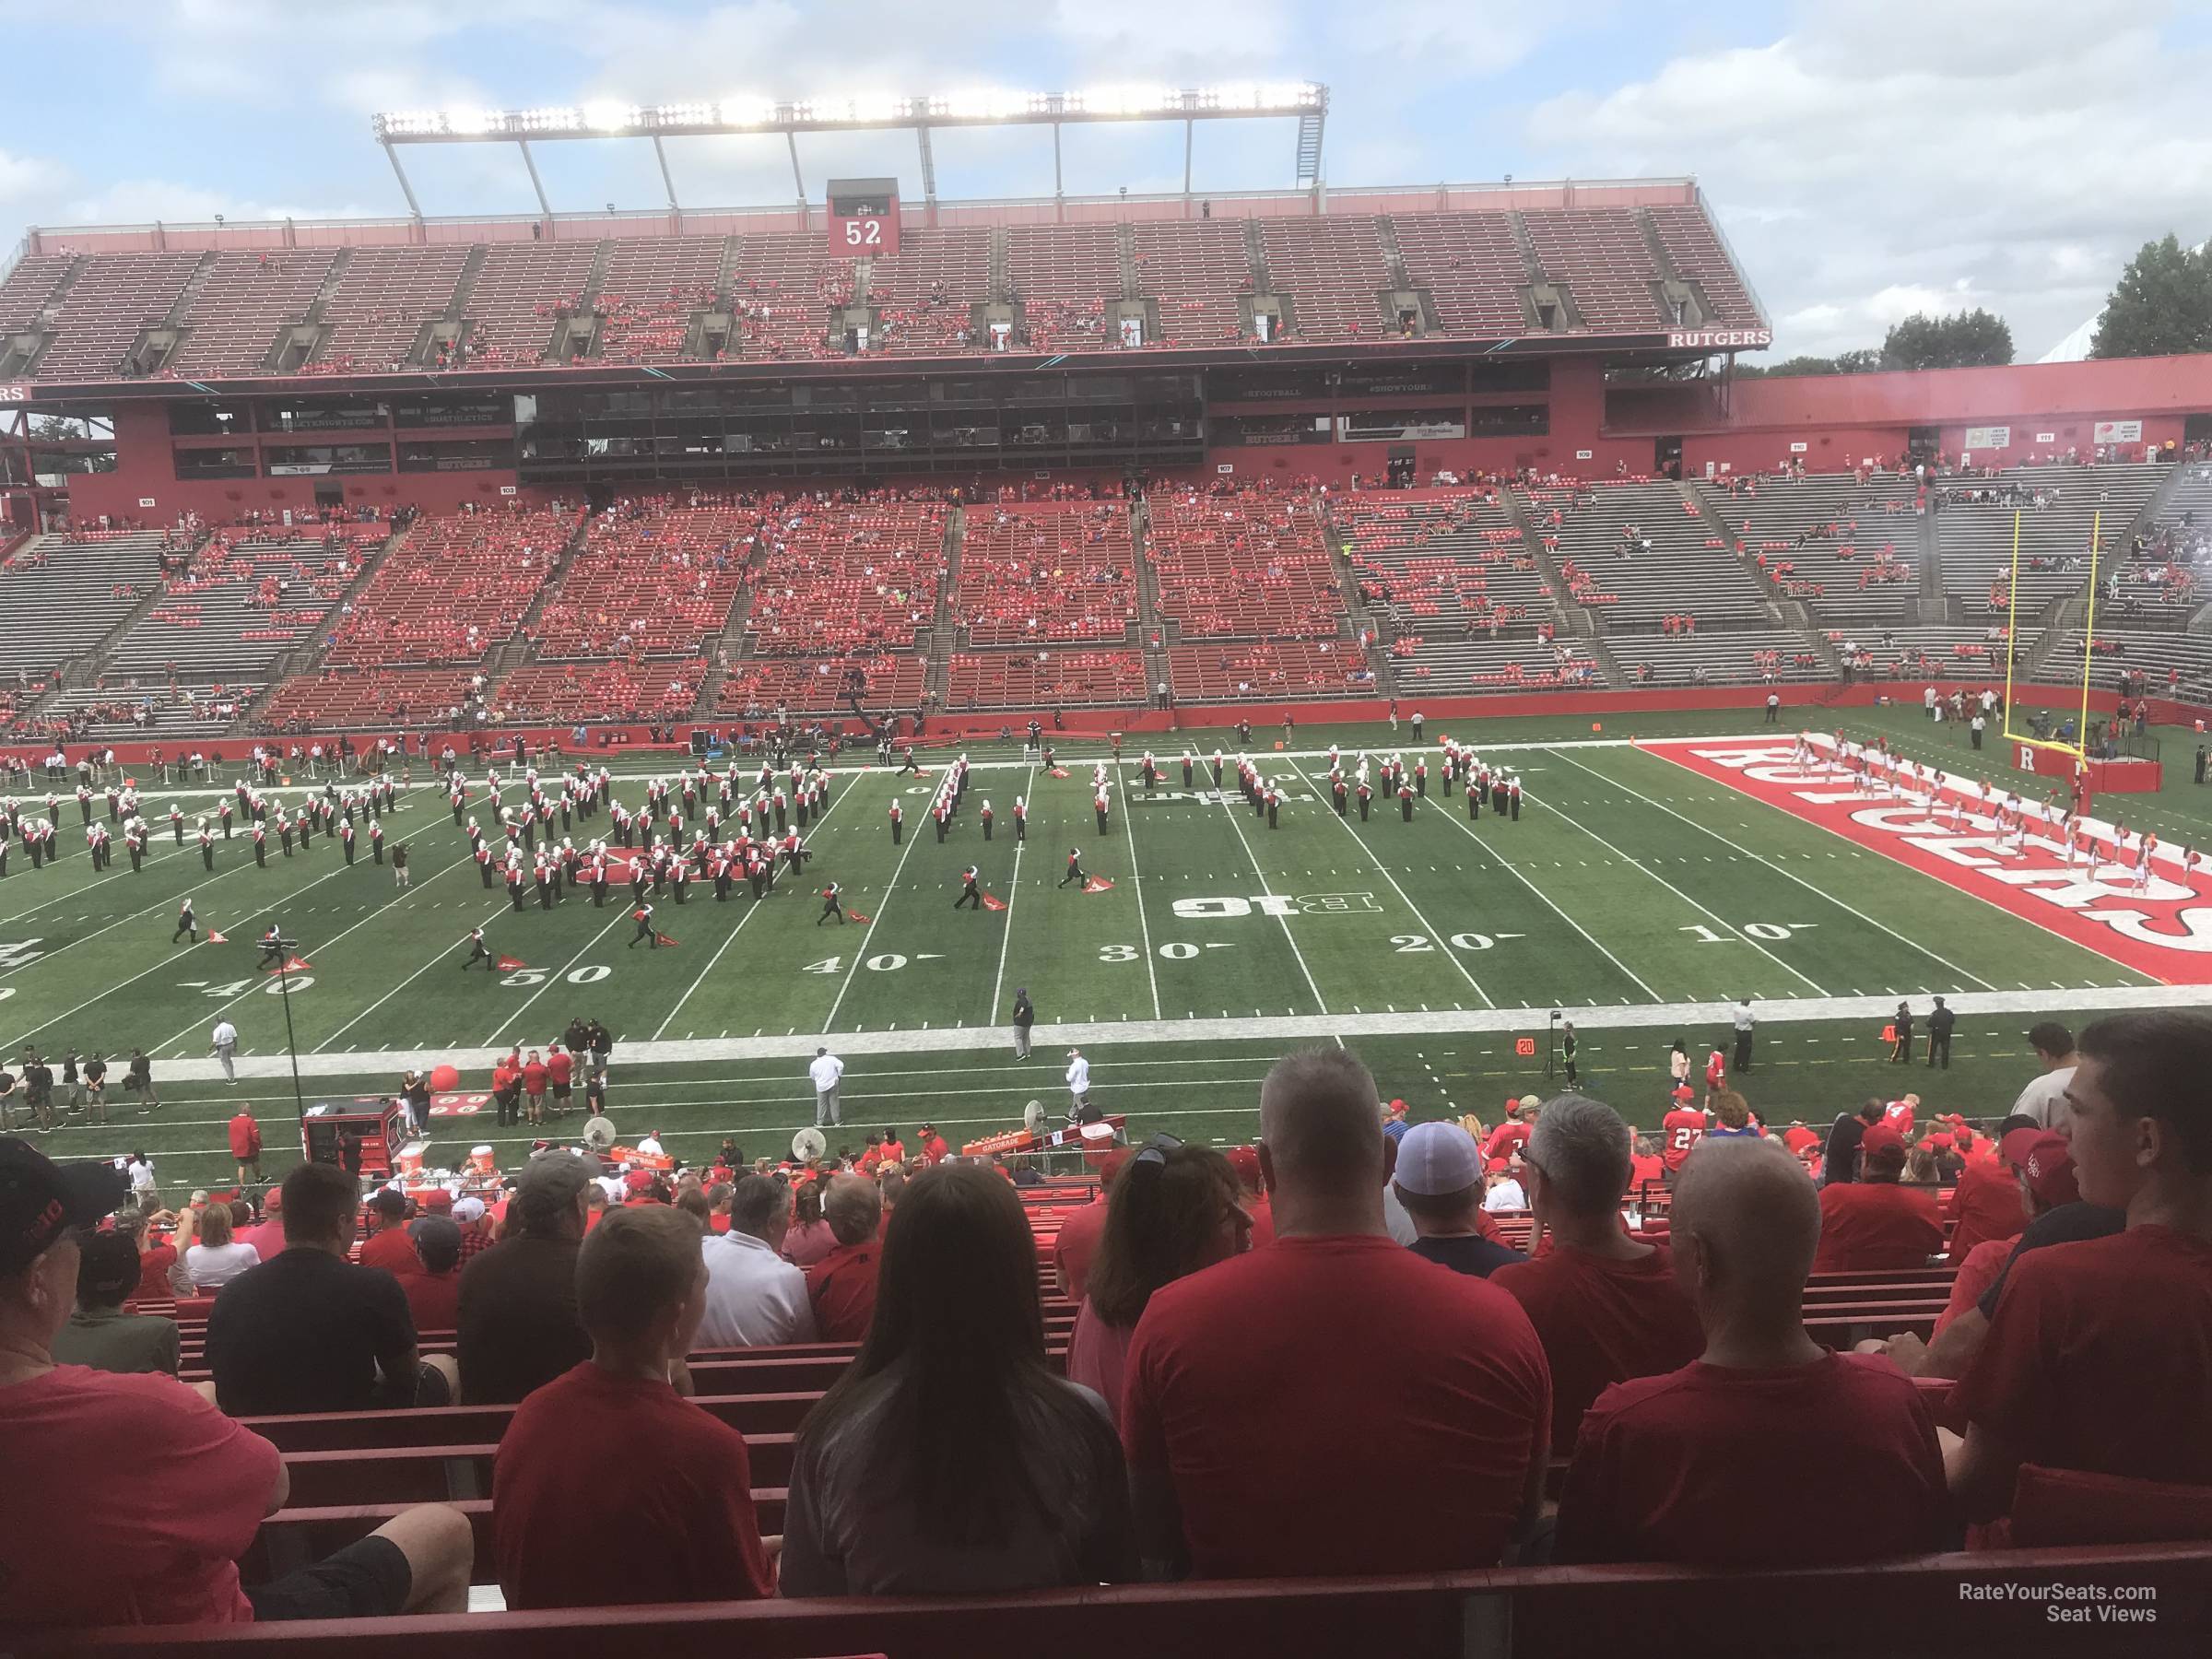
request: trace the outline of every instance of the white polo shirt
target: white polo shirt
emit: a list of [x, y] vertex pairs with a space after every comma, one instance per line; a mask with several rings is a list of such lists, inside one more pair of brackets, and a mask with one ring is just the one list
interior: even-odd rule
[[1079, 1099], [1088, 1091], [1089, 1085], [1089, 1064], [1087, 1058], [1078, 1054], [1070, 1063], [1065, 1073], [1065, 1079], [1072, 1096]]
[[703, 1348], [771, 1346], [816, 1340], [817, 1328], [803, 1269], [782, 1260], [766, 1242], [751, 1235], [735, 1231], [704, 1238], [701, 1252], [708, 1269], [705, 1309], [694, 1346]]
[[844, 1068], [844, 1063], [835, 1055], [824, 1054], [818, 1056], [809, 1065], [808, 1071], [818, 1093], [826, 1092], [837, 1087]]
[[211, 1045], [218, 1049], [234, 1048], [238, 1041], [238, 1034], [234, 1026], [228, 1020], [218, 1021], [211, 1033]]

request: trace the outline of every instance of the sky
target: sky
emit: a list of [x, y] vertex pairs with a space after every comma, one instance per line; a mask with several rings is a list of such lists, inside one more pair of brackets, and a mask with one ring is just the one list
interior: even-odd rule
[[[1035, 0], [1008, 11], [929, 0], [0, 0], [0, 38], [33, 45], [0, 96], [0, 263], [29, 225], [402, 215], [406, 203], [369, 126], [376, 111], [997, 90], [1058, 91], [1102, 84], [1318, 80], [1331, 88], [1324, 172], [1331, 186], [1695, 175], [1776, 329], [1769, 359], [1873, 346], [1903, 315], [1983, 305], [2010, 321], [2019, 359], [2031, 361], [2100, 308], [2124, 264], [2146, 240], [2212, 236], [2212, 0], [2145, 0], [2109, 10], [2068, 0], [1846, 0], [1759, 7], [1722, 0], [1680, 13], [1608, 0], [1546, 8], [1498, 0], [1394, 6], [1312, 0]], [[692, 138], [668, 146], [679, 196], [689, 208], [789, 201], [794, 189], [783, 143], [764, 138]], [[1053, 182], [1049, 128], [938, 134], [935, 147], [940, 197], [1048, 195]], [[535, 201], [513, 147], [476, 144], [402, 152], [426, 214], [528, 212]], [[1182, 129], [1150, 124], [1066, 130], [1064, 155], [1071, 194], [1181, 188]], [[657, 207], [665, 199], [650, 146], [635, 141], [534, 147], [555, 209]], [[1195, 177], [1200, 191], [1291, 186], [1293, 123], [1202, 125]], [[801, 162], [814, 197], [827, 177], [894, 173], [918, 197], [918, 161], [911, 134], [802, 138]]]

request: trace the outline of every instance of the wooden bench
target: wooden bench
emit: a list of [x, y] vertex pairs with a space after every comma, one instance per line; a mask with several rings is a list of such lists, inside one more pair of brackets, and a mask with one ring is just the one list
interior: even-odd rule
[[[133, 1628], [26, 1636], [10, 1643], [17, 1659], [191, 1659], [191, 1655], [293, 1654], [308, 1659], [603, 1659], [611, 1653], [663, 1659], [812, 1659], [830, 1653], [878, 1653], [895, 1659], [975, 1659], [975, 1655], [1050, 1653], [1053, 1659], [1129, 1659], [1129, 1655], [1268, 1655], [1268, 1659], [1326, 1659], [1388, 1654], [1393, 1659], [1588, 1659], [1631, 1642], [1639, 1659], [1770, 1659], [1778, 1653], [1834, 1659], [1877, 1653], [1960, 1659], [2072, 1659], [2106, 1653], [2200, 1659], [2212, 1611], [2212, 1543], [1936, 1555], [1870, 1566], [1735, 1573], [1655, 1567], [1539, 1568], [1361, 1580], [1326, 1579], [1092, 1587], [1005, 1596], [767, 1601], [244, 1626]], [[2156, 1612], [2157, 1622], [2117, 1629], [2051, 1622], [2047, 1596], [2017, 1592], [2059, 1585], [2127, 1587], [2125, 1607]]]

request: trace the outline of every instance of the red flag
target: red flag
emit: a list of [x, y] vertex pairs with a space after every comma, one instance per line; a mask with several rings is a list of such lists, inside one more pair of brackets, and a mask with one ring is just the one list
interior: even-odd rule
[[1104, 891], [1112, 888], [1114, 884], [1111, 879], [1092, 877], [1087, 878], [1083, 889], [1084, 893], [1096, 893]]
[[528, 966], [520, 959], [507, 955], [499, 955], [495, 964], [497, 971], [504, 972], [522, 969]]
[[285, 961], [280, 969], [272, 967], [269, 971], [273, 973], [303, 973], [312, 971], [311, 964], [300, 958], [294, 957]]
[[1065, 779], [1070, 775], [1065, 768], [1054, 767], [1049, 770], [1048, 775], [1056, 779]]
[[206, 938], [209, 943], [220, 944], [228, 942], [227, 936], [211, 927], [207, 931]]
[[655, 937], [661, 946], [672, 948], [677, 947], [677, 941], [667, 935], [655, 933]]
[[988, 910], [997, 912], [1006, 910], [1006, 904], [994, 895], [986, 893], [982, 895], [981, 900], [983, 907]]
[[856, 912], [847, 911], [845, 913], [850, 921], [865, 924], [871, 924], [871, 917]]
[[931, 775], [931, 769], [916, 769], [913, 775], [924, 778]]

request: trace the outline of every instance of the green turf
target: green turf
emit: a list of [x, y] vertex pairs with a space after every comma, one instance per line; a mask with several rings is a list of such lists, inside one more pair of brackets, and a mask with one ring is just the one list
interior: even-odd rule
[[[219, 1015], [238, 1024], [247, 1056], [283, 1053], [286, 1005], [255, 969], [252, 935], [274, 917], [312, 966], [288, 999], [300, 1053], [324, 1056], [304, 1082], [309, 1101], [383, 1091], [405, 1065], [512, 1041], [541, 1047], [574, 1016], [597, 1017], [618, 1034], [613, 1105], [625, 1132], [660, 1125], [689, 1151], [735, 1133], [751, 1151], [780, 1150], [810, 1110], [800, 1054], [813, 1034], [913, 1033], [925, 1049], [854, 1054], [847, 1084], [847, 1132], [934, 1118], [955, 1142], [1017, 1122], [1028, 1099], [1065, 1105], [1057, 1046], [1016, 1067], [1001, 1024], [1018, 985], [1030, 989], [1042, 1022], [1211, 1021], [1201, 1030], [1090, 1044], [1102, 1103], [1148, 1127], [1214, 1138], [1250, 1135], [1266, 1062], [1309, 1034], [1251, 1036], [1239, 1022], [1276, 1017], [1389, 1016], [1410, 1030], [1344, 1037], [1418, 1114], [1495, 1110], [1505, 1095], [1543, 1089], [1548, 1013], [1754, 996], [1761, 1000], [1761, 1060], [1746, 1090], [1774, 1117], [1819, 1119], [1869, 1093], [1901, 1089], [1868, 1024], [1792, 1018], [1793, 1000], [1834, 996], [2048, 990], [2048, 1010], [1962, 1018], [1954, 1068], [1924, 1090], [1930, 1110], [2001, 1111], [2029, 1075], [2022, 1033], [2037, 1014], [2067, 1014], [2068, 992], [2147, 983], [2139, 973], [1645, 752], [1584, 746], [1513, 753], [1530, 798], [1517, 824], [1432, 798], [1408, 825], [1380, 803], [1370, 823], [1336, 818], [1313, 785], [1327, 762], [1276, 756], [1274, 729], [1254, 732], [1254, 752], [1294, 797], [1275, 831], [1240, 804], [1181, 791], [1176, 742], [1155, 745], [1172, 781], [1147, 800], [1125, 745], [1112, 834], [1098, 836], [1089, 813], [1088, 741], [1062, 744], [1069, 779], [983, 765], [1018, 751], [979, 743], [969, 803], [942, 847], [921, 823], [932, 781], [845, 774], [811, 841], [816, 862], [767, 902], [715, 904], [709, 883], [657, 915], [675, 950], [635, 949], [622, 888], [598, 912], [575, 893], [549, 914], [484, 890], [439, 792], [418, 786], [386, 831], [414, 847], [415, 887], [403, 894], [362, 850], [350, 869], [331, 842], [256, 871], [242, 836], [221, 847], [215, 877], [161, 834], [144, 872], [94, 877], [77, 842], [56, 867], [31, 873], [18, 855], [0, 888], [0, 1049], [149, 1049], [167, 1107], [153, 1119], [65, 1129], [47, 1139], [57, 1153], [149, 1151], [169, 1184], [205, 1184], [225, 1170], [219, 1125], [233, 1097], [253, 1098], [280, 1146], [289, 1082], [257, 1077], [236, 1089], [183, 1076]], [[1583, 1080], [1647, 1124], [1659, 1113], [1668, 1031], [1647, 1024], [1583, 1035]], [[1749, 710], [1606, 721], [1605, 737], [1759, 730]], [[1590, 738], [1590, 720], [1548, 717], [1458, 726], [1481, 746]], [[759, 1038], [783, 1041], [777, 1057], [643, 1059], [640, 1044]], [[185, 889], [229, 945], [170, 946], [176, 900]], [[524, 973], [463, 973], [461, 940], [478, 923]], [[2203, 830], [2206, 800], [2182, 769], [2152, 809]], [[1853, 728], [1936, 743], [1915, 711], [1857, 711]], [[959, 867], [973, 860], [1006, 911], [953, 912]], [[811, 891], [831, 877], [871, 924], [818, 925]], [[438, 1123], [434, 1159], [494, 1137], [488, 1114]], [[1387, 727], [1300, 729], [1299, 747], [1389, 744]], [[1097, 895], [1056, 888], [1069, 846], [1114, 887]], [[1010, 806], [1029, 795], [1031, 836], [1017, 865]], [[890, 845], [885, 809], [896, 798], [909, 814], [905, 843]], [[998, 836], [984, 844], [975, 819], [986, 796], [998, 811]], [[1234, 735], [1209, 728], [1190, 739], [1205, 755]], [[1464, 1011], [1482, 1030], [1422, 1026]], [[635, 764], [617, 793], [634, 806], [641, 792]], [[1711, 1023], [1678, 1033], [1696, 1045], [1721, 1035]]]

